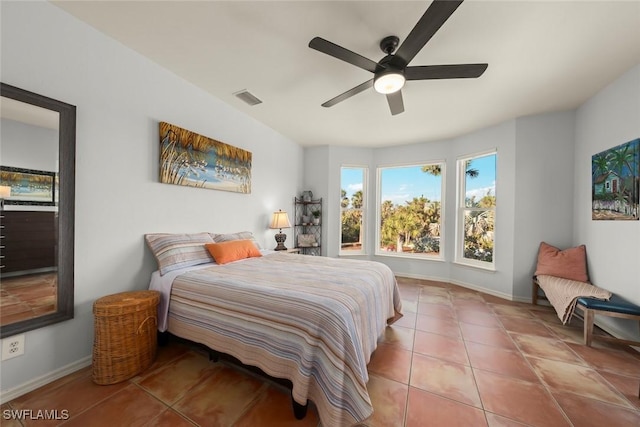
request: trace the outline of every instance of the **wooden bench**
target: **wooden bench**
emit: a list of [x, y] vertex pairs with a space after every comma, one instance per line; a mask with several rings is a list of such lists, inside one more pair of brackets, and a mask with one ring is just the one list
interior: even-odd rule
[[[584, 344], [590, 347], [594, 338], [635, 346], [640, 346], [640, 341], [633, 341], [610, 336], [598, 335], [593, 335], [594, 320], [596, 314], [613, 317], [636, 320], [640, 323], [640, 306], [631, 303], [614, 294], [608, 301], [592, 298], [582, 297], [578, 298], [576, 306], [582, 311], [584, 322]], [[537, 305], [539, 299], [548, 299], [543, 295], [539, 295], [540, 287], [536, 277], [533, 277], [532, 298], [532, 304]]]
[[[613, 317], [629, 319], [638, 321], [640, 326], [640, 307], [613, 294], [611, 298], [607, 301], [584, 297], [578, 298], [576, 307], [582, 310], [584, 321], [584, 341], [585, 345], [590, 346], [594, 337], [593, 332], [594, 319], [596, 314]], [[596, 335], [598, 339], [620, 343], [635, 346], [640, 346], [640, 341], [633, 341], [610, 336]]]

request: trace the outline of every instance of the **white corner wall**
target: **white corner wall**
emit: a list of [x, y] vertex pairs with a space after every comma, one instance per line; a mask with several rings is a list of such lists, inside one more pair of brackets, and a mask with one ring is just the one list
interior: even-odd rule
[[[598, 286], [605, 288], [635, 303], [640, 305], [640, 221], [595, 221], [591, 219], [591, 161], [593, 155], [613, 147], [640, 137], [640, 63], [627, 72], [580, 107], [576, 113], [575, 180], [573, 244], [586, 244], [589, 271], [592, 282]], [[619, 335], [639, 339], [638, 322], [607, 318], [597, 319], [599, 323]]]
[[[266, 248], [274, 244], [274, 232], [267, 229], [271, 211], [292, 206], [292, 197], [301, 191], [303, 151], [298, 144], [231, 107], [76, 19], [48, 2], [4, 2], [0, 3], [1, 27], [1, 80], [5, 83], [72, 104], [77, 106], [77, 157], [75, 231], [75, 319], [26, 333], [25, 355], [3, 362], [0, 380], [3, 400], [19, 390], [33, 388], [65, 371], [90, 362], [93, 337], [92, 303], [99, 297], [116, 292], [146, 288], [155, 263], [144, 244], [143, 234], [153, 232], [231, 232], [249, 229]], [[253, 152], [252, 194], [244, 194], [167, 185], [158, 182], [158, 121], [165, 121]]]
[[513, 260], [513, 288], [514, 300], [531, 301], [532, 277], [535, 271], [539, 246], [541, 240], [562, 249], [572, 246], [573, 229], [574, 177], [574, 145], [575, 111], [569, 111], [518, 118], [516, 122], [515, 189]]

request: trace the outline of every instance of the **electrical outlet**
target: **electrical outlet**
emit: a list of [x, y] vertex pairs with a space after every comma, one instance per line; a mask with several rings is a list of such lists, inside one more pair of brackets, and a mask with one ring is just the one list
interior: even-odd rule
[[2, 353], [1, 360], [4, 361], [24, 354], [25, 336], [24, 334], [20, 334], [2, 340]]

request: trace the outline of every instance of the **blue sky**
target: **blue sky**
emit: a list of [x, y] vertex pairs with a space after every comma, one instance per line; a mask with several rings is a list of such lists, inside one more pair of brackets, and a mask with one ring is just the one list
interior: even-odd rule
[[[382, 168], [382, 200], [390, 200], [395, 204], [402, 204], [406, 201], [422, 195], [432, 201], [441, 201], [441, 178], [421, 171], [421, 165], [414, 166], [387, 168]], [[474, 159], [470, 167], [480, 170], [479, 176], [474, 179], [467, 179], [467, 198], [475, 194], [477, 199], [483, 197], [489, 191], [495, 196], [495, 155]], [[362, 189], [363, 178], [362, 169], [343, 168], [341, 179], [342, 188], [346, 191], [349, 198], [357, 191]], [[368, 180], [375, 180], [375, 175]], [[449, 174], [456, 171], [448, 171]]]
[[424, 196], [431, 201], [441, 201], [441, 186], [442, 178], [431, 175], [432, 174], [422, 172], [421, 166], [408, 166], [404, 167], [385, 168], [381, 169], [381, 182], [382, 186], [381, 201], [389, 200], [396, 205], [402, 204], [406, 201], [409, 201], [416, 197]]
[[495, 176], [496, 170], [496, 155], [490, 155], [474, 159], [471, 164], [471, 168], [476, 169], [480, 172], [479, 176], [473, 179], [467, 178], [466, 184], [467, 186], [466, 197], [476, 196], [476, 200], [481, 198], [486, 195], [490, 191], [491, 195], [496, 195], [495, 188], [496, 180]]

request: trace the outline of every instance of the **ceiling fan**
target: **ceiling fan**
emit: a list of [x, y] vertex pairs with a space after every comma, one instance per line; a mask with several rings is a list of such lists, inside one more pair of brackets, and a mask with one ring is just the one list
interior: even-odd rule
[[419, 80], [465, 78], [476, 78], [481, 76], [488, 67], [487, 63], [473, 64], [407, 66], [411, 61], [454, 12], [463, 1], [439, 0], [434, 0], [404, 41], [398, 48], [399, 38], [393, 35], [383, 38], [379, 46], [386, 55], [377, 63], [354, 52], [319, 37], [314, 38], [309, 42], [309, 47], [373, 73], [373, 78], [337, 96], [322, 104], [323, 107], [330, 107], [372, 87], [378, 92], [386, 95], [392, 116], [404, 112], [404, 105], [401, 90], [406, 80]]

